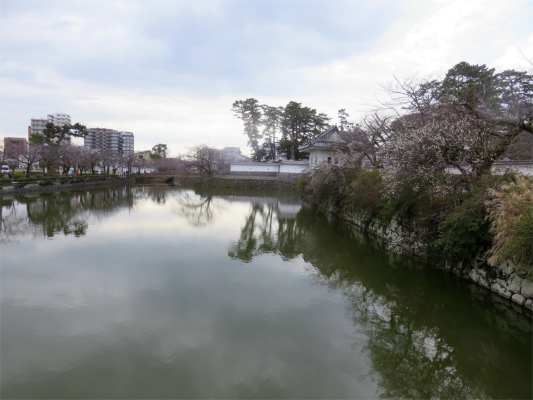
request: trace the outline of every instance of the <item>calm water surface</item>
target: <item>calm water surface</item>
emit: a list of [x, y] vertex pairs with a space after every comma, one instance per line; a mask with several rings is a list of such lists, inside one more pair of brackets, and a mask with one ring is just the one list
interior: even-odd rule
[[384, 244], [346, 224], [301, 207], [297, 199], [281, 195], [232, 196], [161, 187], [120, 187], [2, 199], [1, 252], [1, 398], [391, 398], [532, 398], [532, 320], [519, 309], [494, 298], [481, 289], [436, 270], [425, 268], [414, 260], [389, 253]]

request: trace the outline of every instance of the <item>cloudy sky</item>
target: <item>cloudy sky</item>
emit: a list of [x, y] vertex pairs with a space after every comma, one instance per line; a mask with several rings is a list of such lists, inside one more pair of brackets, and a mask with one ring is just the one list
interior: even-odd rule
[[426, 76], [442, 77], [449, 68], [461, 61], [503, 69], [531, 70], [533, 57], [533, 2], [524, 0], [267, 0], [190, 0], [62, 0], [0, 0], [0, 136], [26, 137], [30, 118], [43, 118], [49, 113], [62, 112], [88, 127], [101, 127], [134, 132], [136, 150], [146, 150], [158, 143], [167, 143], [173, 157], [202, 142], [217, 147], [236, 146], [249, 153], [241, 123], [232, 116], [231, 105], [236, 100], [254, 97], [264, 104], [283, 106], [293, 100], [328, 114], [336, 124], [337, 109], [345, 108], [356, 120], [366, 113], [380, 95], [380, 85], [391, 81], [393, 77]]

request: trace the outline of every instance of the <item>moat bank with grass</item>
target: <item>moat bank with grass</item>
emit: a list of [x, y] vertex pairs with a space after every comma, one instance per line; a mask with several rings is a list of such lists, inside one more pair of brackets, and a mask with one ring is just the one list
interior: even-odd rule
[[134, 183], [143, 185], [162, 184], [194, 188], [208, 188], [238, 190], [281, 191], [296, 192], [296, 179], [291, 180], [260, 176], [231, 176], [205, 177], [198, 175], [152, 174], [140, 174], [129, 177], [124, 177], [112, 175], [95, 175], [48, 177], [36, 177], [12, 179], [0, 179], [0, 196], [40, 192], [52, 192], [60, 190], [75, 189], [85, 187], [95, 187], [113, 185], [130, 184]]
[[229, 175], [223, 176], [205, 177], [198, 175], [186, 175], [148, 174], [135, 176], [135, 183], [140, 184], [165, 184], [187, 187], [215, 188], [222, 189], [250, 189], [263, 190], [286, 191], [296, 191], [296, 180], [279, 179], [275, 177], [257, 176], [235, 176]]
[[430, 265], [448, 271], [462, 278], [472, 281], [520, 306], [533, 310], [533, 205], [532, 200], [533, 178], [514, 174], [489, 176], [469, 182], [467, 186], [460, 186], [455, 190], [437, 186], [398, 186], [395, 194], [388, 192], [380, 170], [366, 171], [330, 166], [312, 171], [298, 181], [298, 190], [305, 201], [326, 212], [332, 213], [388, 241], [390, 249], [397, 252], [409, 252], [416, 255]]
[[5, 179], [0, 179], [0, 196], [11, 195], [20, 195], [28, 193], [51, 192], [65, 190], [77, 189], [87, 187], [97, 187], [115, 185], [131, 184], [135, 181], [133, 177], [122, 177], [118, 175], [84, 175], [81, 176], [38, 177]]

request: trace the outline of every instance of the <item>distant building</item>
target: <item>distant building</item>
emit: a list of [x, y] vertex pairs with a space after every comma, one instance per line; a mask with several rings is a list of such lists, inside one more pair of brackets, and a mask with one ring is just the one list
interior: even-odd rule
[[134, 152], [134, 134], [131, 132], [127, 132], [121, 131], [123, 132], [119, 132], [120, 136], [120, 150], [122, 155], [124, 156], [135, 153]]
[[58, 126], [62, 126], [68, 124], [72, 125], [71, 124], [71, 119], [70, 115], [62, 113], [57, 113], [53, 114], [48, 114], [47, 117], [48, 121], [53, 123], [54, 125]]
[[120, 133], [116, 130], [104, 128], [89, 128], [87, 134], [84, 138], [84, 145], [92, 149], [109, 152], [115, 154], [120, 154], [119, 141], [120, 143]]
[[218, 151], [220, 155], [226, 163], [235, 162], [246, 162], [251, 160], [247, 157], [241, 154], [240, 148], [236, 147], [225, 147], [221, 150]]
[[151, 151], [149, 150], [143, 150], [145, 151], [140, 151], [135, 153], [135, 159], [141, 160], [145, 160], [146, 161], [151, 159]]
[[27, 153], [28, 149], [28, 143], [25, 138], [9, 137], [4, 137], [4, 151], [6, 155], [12, 156], [16, 156]]
[[28, 140], [30, 139], [32, 135], [36, 133], [42, 135], [46, 125], [49, 121], [46, 119], [31, 118], [31, 124], [28, 128]]
[[197, 151], [197, 158], [208, 158], [207, 154], [210, 153], [210, 157], [215, 158], [220, 162], [224, 164], [228, 164], [232, 162], [247, 162], [251, 161], [249, 158], [241, 154], [240, 148], [236, 147], [225, 147], [221, 149], [209, 148], [199, 148]]
[[89, 128], [87, 134], [84, 139], [84, 145], [92, 149], [109, 152], [109, 153], [121, 156], [132, 154], [134, 150], [134, 135], [130, 132], [120, 132], [116, 130], [104, 128]]
[[62, 113], [56, 113], [54, 114], [48, 114], [46, 119], [42, 118], [32, 118], [30, 126], [28, 128], [28, 141], [31, 137], [31, 135], [37, 133], [42, 135], [47, 123], [51, 121], [54, 125], [61, 126], [67, 124], [71, 124], [71, 119], [70, 115]]

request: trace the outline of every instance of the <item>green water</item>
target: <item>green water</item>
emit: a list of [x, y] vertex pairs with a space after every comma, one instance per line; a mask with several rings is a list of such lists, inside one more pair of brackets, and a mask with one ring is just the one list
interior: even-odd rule
[[289, 195], [249, 194], [230, 195], [155, 186], [131, 187], [66, 192], [2, 200], [0, 345], [1, 398], [353, 398], [532, 398], [532, 319], [520, 309], [478, 287], [426, 267], [411, 258], [390, 253], [383, 243], [338, 220], [320, 215]]

